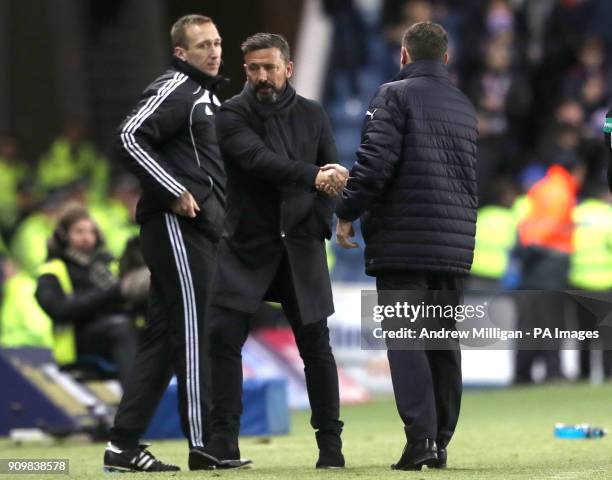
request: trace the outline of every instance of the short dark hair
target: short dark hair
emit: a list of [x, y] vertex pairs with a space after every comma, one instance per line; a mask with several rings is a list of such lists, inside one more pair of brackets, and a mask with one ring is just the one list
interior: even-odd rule
[[187, 43], [186, 28], [192, 25], [200, 25], [210, 23], [214, 23], [210, 17], [198, 14], [189, 14], [179, 18], [172, 26], [170, 33], [172, 47], [180, 47], [187, 48]]
[[288, 43], [282, 35], [269, 33], [256, 33], [245, 40], [241, 45], [241, 49], [244, 55], [257, 50], [272, 48], [278, 48], [285, 62], [290, 61], [290, 48]]
[[428, 21], [416, 23], [407, 29], [403, 37], [402, 46], [407, 49], [409, 55], [412, 61], [425, 60], [441, 60], [446, 52], [448, 47], [448, 36], [446, 31], [441, 25]]

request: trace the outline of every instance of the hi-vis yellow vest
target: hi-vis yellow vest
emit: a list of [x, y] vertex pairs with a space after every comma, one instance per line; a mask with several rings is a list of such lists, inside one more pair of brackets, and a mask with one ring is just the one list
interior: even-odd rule
[[[76, 343], [74, 325], [64, 325], [54, 324], [53, 329], [53, 352], [56, 362], [61, 366], [76, 362], [77, 355], [76, 352]], [[39, 270], [39, 275], [49, 274], [53, 275], [57, 278], [61, 288], [66, 296], [73, 294], [73, 286], [65, 262], [59, 259], [53, 259], [42, 265]]]
[[471, 273], [478, 276], [493, 279], [500, 279], [507, 269], [509, 252], [514, 245], [516, 236], [516, 216], [511, 209], [498, 206], [487, 206], [479, 209], [478, 214], [474, 256]]
[[612, 207], [607, 203], [594, 199], [586, 199], [575, 208], [573, 217], [576, 227], [574, 233], [575, 251], [571, 257], [569, 280], [572, 286], [587, 290], [598, 291], [612, 289]]

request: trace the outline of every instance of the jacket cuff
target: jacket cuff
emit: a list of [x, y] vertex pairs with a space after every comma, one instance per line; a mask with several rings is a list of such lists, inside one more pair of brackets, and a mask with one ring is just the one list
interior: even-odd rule
[[337, 206], [335, 210], [335, 214], [339, 219], [348, 221], [352, 222], [359, 218], [361, 215], [352, 211], [346, 204], [343, 200]]
[[296, 183], [308, 187], [315, 187], [315, 183], [316, 177], [320, 170], [318, 166], [312, 164], [308, 164], [304, 163], [303, 166], [304, 167], [296, 180]]
[[[174, 194], [174, 193], [167, 190], [163, 188], [159, 188], [152, 192], [154, 196], [158, 199], [165, 208], [169, 208], [173, 201], [180, 197]], [[182, 193], [187, 189], [184, 189]]]

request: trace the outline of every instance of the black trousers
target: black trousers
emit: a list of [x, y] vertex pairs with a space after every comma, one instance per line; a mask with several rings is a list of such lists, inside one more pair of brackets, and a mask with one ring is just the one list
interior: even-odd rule
[[[517, 328], [523, 331], [530, 331], [535, 327], [555, 329], [555, 327], [564, 328], [565, 324], [564, 319], [565, 307], [563, 293], [554, 291], [533, 291], [521, 295], [517, 304], [518, 317]], [[542, 359], [546, 368], [545, 381], [554, 381], [562, 378], [560, 350], [561, 342], [556, 339], [546, 339], [539, 342], [543, 349], [536, 349], [533, 341], [527, 338], [517, 342], [517, 349], [515, 353], [515, 370], [514, 383], [519, 384], [533, 383], [532, 369], [538, 359]]]
[[177, 375], [180, 414], [182, 429], [191, 446], [203, 446], [209, 435], [210, 387], [210, 370], [205, 320], [207, 316], [215, 267], [216, 247], [188, 219], [172, 214], [165, 214], [142, 225], [140, 237], [143, 256], [151, 272], [151, 285], [146, 326], [142, 336], [131, 377], [120, 404], [111, 433], [111, 441], [122, 449], [136, 445], [150, 422], [173, 374]]
[[[453, 344], [453, 348], [447, 350], [429, 349], [423, 340], [422, 348], [400, 349], [388, 344], [388, 355], [395, 398], [398, 411], [405, 427], [406, 436], [409, 441], [417, 441], [425, 439], [435, 439], [440, 447], [448, 445], [454, 433], [459, 415], [462, 393], [461, 354], [458, 344]], [[377, 273], [376, 282], [380, 303], [403, 302], [430, 305], [459, 305], [463, 300], [463, 279], [450, 275], [421, 272], [391, 271]], [[455, 321], [451, 319], [445, 327], [454, 328]], [[393, 294], [394, 289], [411, 292]]]
[[123, 389], [127, 388], [132, 370], [138, 346], [138, 333], [135, 328], [133, 319], [126, 315], [109, 315], [96, 320], [81, 327], [76, 334], [78, 357], [95, 356], [100, 357], [116, 365], [119, 380]]
[[[517, 307], [518, 311], [517, 327], [524, 331], [538, 327], [554, 329], [556, 327], [565, 328], [565, 305], [562, 290], [568, 288], [569, 255], [561, 252], [535, 247], [524, 247], [517, 251], [523, 263], [522, 279], [519, 286], [520, 290], [529, 290], [533, 292], [521, 294]], [[563, 378], [560, 353], [561, 341], [557, 339], [544, 339], [541, 351], [534, 349], [533, 341], [525, 338], [522, 342], [518, 340], [515, 358], [515, 383], [533, 383], [532, 368], [538, 358], [542, 358], [546, 366], [546, 380], [555, 380]], [[526, 349], [524, 343], [530, 344], [530, 348]]]
[[[304, 363], [306, 383], [312, 412], [311, 425], [315, 430], [340, 432], [343, 424], [339, 420], [339, 394], [337, 368], [330, 345], [327, 319], [305, 325], [301, 323], [288, 263], [285, 255], [270, 287], [279, 298], [294, 333], [298, 350]], [[213, 384], [212, 434], [217, 439], [223, 438], [229, 449], [237, 449], [242, 403], [242, 390], [243, 376], [241, 351], [249, 332], [253, 315], [213, 305], [210, 318], [210, 350]]]

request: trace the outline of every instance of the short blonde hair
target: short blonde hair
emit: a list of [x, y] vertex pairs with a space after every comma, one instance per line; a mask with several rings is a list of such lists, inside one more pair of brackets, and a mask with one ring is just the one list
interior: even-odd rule
[[180, 17], [171, 28], [170, 33], [172, 46], [173, 48], [178, 47], [187, 48], [187, 41], [186, 28], [192, 25], [200, 25], [210, 23], [214, 23], [210, 17], [198, 14], [191, 14]]

